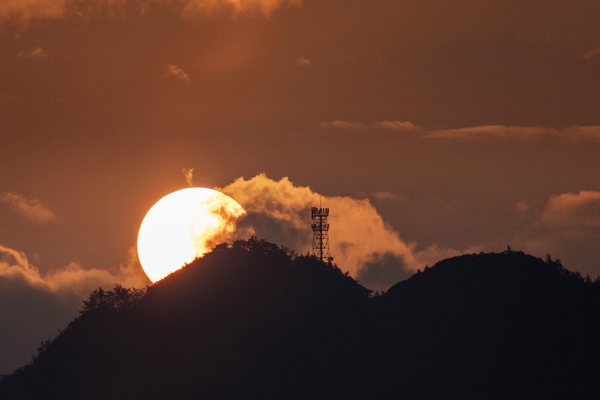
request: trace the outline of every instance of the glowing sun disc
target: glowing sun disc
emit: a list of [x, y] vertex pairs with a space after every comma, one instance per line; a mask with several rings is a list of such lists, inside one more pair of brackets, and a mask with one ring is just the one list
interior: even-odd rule
[[172, 193], [159, 200], [147, 213], [143, 220], [139, 231], [137, 244], [138, 256], [143, 269], [152, 282], [156, 282], [190, 262], [211, 250], [213, 246], [227, 240], [234, 232], [237, 219], [246, 213], [244, 209], [234, 200], [228, 196], [218, 191], [205, 188], [187, 188]]

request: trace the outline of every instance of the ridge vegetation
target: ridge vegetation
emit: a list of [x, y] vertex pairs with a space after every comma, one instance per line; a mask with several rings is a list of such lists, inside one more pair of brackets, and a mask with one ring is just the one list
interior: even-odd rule
[[600, 377], [600, 282], [566, 270], [559, 260], [537, 258], [518, 252], [470, 254], [444, 260], [375, 296], [336, 266], [256, 238], [218, 245], [212, 252], [144, 290], [116, 287], [111, 290], [96, 289], [83, 304], [82, 314], [53, 340], [44, 342], [31, 363], [0, 380], [0, 399], [247, 399], [416, 398], [595, 398]]

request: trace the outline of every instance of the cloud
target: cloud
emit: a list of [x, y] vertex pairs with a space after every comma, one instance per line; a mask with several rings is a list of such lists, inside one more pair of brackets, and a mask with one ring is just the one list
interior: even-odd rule
[[433, 140], [454, 141], [487, 141], [491, 139], [497, 140], [508, 139], [516, 139], [522, 141], [528, 141], [534, 138], [551, 135], [557, 135], [557, 131], [552, 129], [533, 127], [503, 126], [501, 125], [487, 125], [483, 126], [479, 126], [455, 129], [450, 129], [434, 131], [426, 134], [425, 138]]
[[430, 131], [425, 133], [424, 138], [430, 140], [439, 141], [490, 142], [510, 140], [515, 140], [523, 142], [529, 142], [545, 138], [552, 138], [578, 142], [583, 140], [600, 142], [600, 126], [572, 126], [559, 130], [554, 128], [536, 127], [506, 126], [502, 125], [486, 125], [463, 128]]
[[295, 60], [295, 64], [299, 67], [308, 67], [312, 65], [312, 62], [308, 59], [304, 57], [300, 56]]
[[555, 257], [562, 258], [567, 268], [594, 275], [598, 274], [597, 264], [600, 257], [600, 204], [600, 191], [581, 191], [577, 193], [565, 193], [549, 196], [547, 203], [539, 210], [521, 201], [518, 206], [521, 215], [525, 213], [532, 219], [528, 225], [516, 233], [510, 241], [515, 247], [520, 247], [525, 251], [541, 257], [549, 253]]
[[540, 222], [550, 227], [561, 228], [600, 228], [600, 192], [592, 191], [580, 191], [579, 194], [566, 193], [550, 197], [545, 210], [541, 218]]
[[221, 8], [229, 8], [238, 13], [257, 11], [261, 12], [263, 15], [268, 16], [277, 9], [284, 6], [295, 7], [300, 7], [302, 3], [302, 0], [182, 0], [184, 7], [184, 14], [193, 13], [199, 11], [212, 11]]
[[474, 253], [478, 253], [484, 250], [484, 246], [478, 245], [472, 246], [462, 251], [454, 249], [439, 246], [435, 244], [432, 244], [425, 249], [414, 254], [415, 259], [419, 265], [426, 265], [431, 266], [441, 260], [461, 255], [466, 253], [470, 254]]
[[0, 201], [6, 203], [9, 207], [22, 216], [33, 222], [40, 223], [42, 224], [59, 220], [52, 210], [43, 204], [37, 199], [27, 199], [15, 193], [5, 192], [0, 197]]
[[25, 21], [33, 19], [60, 18], [59, 17], [63, 16], [67, 9], [68, 0], [2, 0], [0, 3], [0, 21], [3, 20], [14, 17]]
[[[386, 289], [425, 265], [432, 257], [432, 251], [440, 253], [439, 247], [433, 247], [415, 254], [415, 243], [407, 243], [385, 222], [368, 199], [357, 199], [345, 196], [328, 197], [312, 191], [309, 187], [296, 186], [286, 177], [276, 181], [261, 174], [248, 180], [239, 178], [225, 188], [216, 188], [238, 201], [248, 214], [244, 223], [251, 224], [254, 228], [257, 236], [284, 245], [303, 254], [312, 250], [312, 237], [310, 211], [311, 207], [321, 204], [330, 209], [329, 221], [330, 225], [329, 237], [331, 254], [338, 266], [374, 289]], [[376, 279], [375, 270], [385, 270], [386, 280]]]
[[572, 142], [586, 141], [591, 142], [600, 142], [600, 126], [596, 125], [586, 126], [571, 126], [561, 129], [547, 127], [492, 125], [487, 125], [450, 129], [427, 130], [422, 127], [407, 121], [389, 120], [373, 123], [353, 122], [341, 120], [335, 120], [318, 123], [321, 127], [339, 129], [368, 130], [387, 130], [409, 132], [415, 133], [421, 139], [437, 142], [464, 142], [495, 143], [501, 141], [515, 141], [528, 143], [543, 139], [551, 139]]
[[375, 124], [377, 127], [385, 129], [394, 130], [412, 131], [421, 129], [420, 127], [410, 122], [406, 121], [399, 121], [396, 120], [392, 121], [382, 121]]
[[350, 122], [339, 120], [334, 120], [336, 121], [321, 122], [319, 125], [323, 127], [329, 128], [356, 129], [361, 129], [365, 126], [361, 123], [355, 122]]
[[101, 286], [109, 288], [119, 283], [127, 287], [142, 287], [149, 283], [148, 279], [144, 274], [137, 263], [137, 256], [134, 248], [130, 249], [124, 262], [119, 267], [116, 274], [104, 269], [83, 269], [79, 263], [73, 262], [63, 268], [43, 274], [35, 267], [30, 264], [25, 253], [0, 245], [0, 279], [6, 280], [17, 281], [31, 287], [58, 295], [65, 296], [74, 295], [85, 298], [92, 290]]
[[586, 61], [598, 55], [600, 55], [600, 46], [588, 52], [583, 54], [583, 57]]
[[185, 167], [182, 171], [184, 175], [189, 187], [193, 187], [193, 174], [194, 168], [191, 168], [187, 169]]
[[188, 74], [181, 69], [180, 67], [173, 65], [170, 64], [166, 66], [166, 71], [164, 75], [167, 77], [174, 77], [178, 79], [183, 81], [188, 84], [190, 83], [190, 79]]
[[378, 129], [400, 131], [417, 131], [422, 129], [422, 128], [408, 121], [391, 120], [372, 123], [351, 122], [340, 120], [335, 120], [333, 121], [321, 122], [320, 126], [329, 128], [354, 129], [358, 130], [361, 129]]
[[45, 50], [40, 47], [37, 47], [32, 50], [27, 52], [23, 51], [20, 51], [17, 55], [17, 57], [21, 58], [36, 59], [41, 59], [47, 57], [47, 52], [46, 54]]
[[385, 191], [379, 191], [374, 193], [369, 197], [381, 201], [401, 201], [406, 200], [407, 197], [403, 195], [399, 195], [395, 194]]
[[75, 0], [1, 0], [0, 5], [0, 22], [13, 18], [26, 23], [32, 20], [51, 19], [56, 19], [68, 16], [81, 16], [100, 10], [122, 10], [130, 4], [138, 5], [141, 12], [153, 5], [172, 7], [178, 10], [182, 18], [188, 18], [200, 13], [209, 13], [221, 9], [228, 9], [237, 14], [257, 11], [267, 17], [277, 9], [285, 6], [292, 7], [301, 7], [302, 0], [89, 0], [85, 1]]

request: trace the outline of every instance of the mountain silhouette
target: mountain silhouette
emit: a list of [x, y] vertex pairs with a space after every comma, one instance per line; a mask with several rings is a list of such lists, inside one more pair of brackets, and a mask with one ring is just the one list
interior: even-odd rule
[[0, 399], [258, 399], [537, 398], [597, 398], [600, 379], [600, 283], [566, 270], [558, 260], [543, 260], [518, 252], [465, 255], [445, 260], [390, 288], [386, 294], [376, 295], [333, 265], [256, 238], [217, 246], [213, 251], [148, 288], [146, 292], [121, 288], [94, 291], [84, 303], [82, 314], [52, 341], [45, 342], [31, 363], [0, 381]]

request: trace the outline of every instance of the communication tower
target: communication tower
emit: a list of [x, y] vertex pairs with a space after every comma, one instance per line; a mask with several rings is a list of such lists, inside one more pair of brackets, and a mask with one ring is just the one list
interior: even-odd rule
[[329, 225], [327, 219], [329, 215], [329, 208], [311, 207], [312, 224], [311, 225], [313, 233], [312, 254], [324, 262], [331, 262], [333, 259], [330, 254], [329, 247], [329, 236], [328, 238]]

